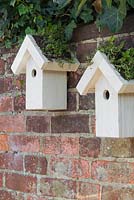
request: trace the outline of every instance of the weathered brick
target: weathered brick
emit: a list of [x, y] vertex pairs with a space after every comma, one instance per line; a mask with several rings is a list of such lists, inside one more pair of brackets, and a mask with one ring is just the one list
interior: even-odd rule
[[102, 156], [117, 157], [126, 157], [126, 158], [130, 157], [134, 157], [134, 147], [133, 149], [134, 143], [134, 138], [122, 138], [124, 139], [120, 138], [105, 138], [103, 140], [102, 138], [101, 153]]
[[78, 155], [79, 153], [79, 138], [61, 137], [61, 154], [74, 155]]
[[0, 187], [4, 186], [3, 185], [3, 173], [0, 173]]
[[4, 75], [5, 71], [5, 61], [2, 59], [0, 59], [0, 75]]
[[[111, 36], [111, 32], [106, 28], [102, 29], [101, 31], [96, 27], [95, 23], [93, 24], [86, 25], [82, 26], [79, 26], [79, 27], [75, 29], [73, 36], [73, 39], [71, 39], [75, 42], [81, 41], [85, 40], [94, 39], [98, 37], [102, 37], [102, 38], [106, 36]], [[124, 22], [124, 24], [122, 28], [118, 33], [127, 33], [134, 32], [134, 27], [132, 26], [134, 19], [134, 15], [129, 15]]]
[[61, 141], [60, 137], [56, 137], [52, 136], [50, 137], [45, 137], [41, 138], [41, 152], [43, 152], [45, 154], [54, 154], [52, 155], [60, 154], [61, 145]]
[[[85, 182], [79, 182], [79, 191], [77, 195], [77, 200], [83, 200], [81, 199], [88, 200], [99, 200], [100, 198], [100, 187], [99, 185]], [[109, 200], [111, 200], [110, 198]]]
[[81, 96], [79, 96], [79, 109], [82, 110], [88, 110], [95, 109], [95, 98], [94, 93], [92, 93], [87, 95]]
[[98, 156], [100, 152], [100, 144], [101, 140], [98, 138], [85, 138], [81, 137], [80, 140], [80, 156], [85, 157], [98, 157]]
[[0, 156], [0, 169], [8, 169], [20, 171], [21, 170], [22, 172], [23, 168], [23, 159], [22, 155], [14, 153], [1, 153]]
[[40, 187], [40, 192], [44, 195], [54, 197], [63, 197], [69, 199], [74, 199], [76, 196], [76, 183], [75, 181], [67, 180], [59, 180], [46, 178], [42, 178], [41, 180]]
[[4, 96], [5, 97], [0, 97], [0, 112], [13, 111], [13, 98], [12, 97]]
[[8, 151], [9, 149], [8, 140], [8, 136], [4, 134], [0, 135], [0, 151]]
[[31, 193], [36, 193], [37, 189], [37, 181], [36, 177], [28, 176], [12, 173], [13, 174], [6, 174], [5, 179], [5, 184], [8, 189], [12, 189], [12, 190], [24, 192]]
[[21, 76], [13, 77], [6, 77], [4, 80], [4, 90], [3, 88], [4, 92], [10, 92], [15, 90], [16, 92], [16, 90], [25, 91], [25, 75], [23, 74], [19, 75]]
[[12, 192], [1, 190], [0, 193], [0, 200], [24, 200], [24, 198], [23, 194], [18, 194], [14, 192]]
[[49, 171], [50, 169], [50, 174], [55, 176], [58, 177], [63, 177], [80, 178], [89, 178], [90, 176], [90, 169], [89, 162], [86, 160], [80, 159], [76, 159], [60, 158], [52, 157], [50, 161], [50, 166]]
[[4, 78], [0, 78], [0, 94], [4, 93]]
[[89, 116], [85, 114], [86, 115], [82, 114], [77, 114], [73, 115], [59, 116], [56, 116], [52, 117], [51, 122], [52, 129], [52, 133], [89, 133]]
[[91, 120], [90, 128], [90, 132], [94, 134], [96, 134], [96, 119], [94, 115], [92, 115], [90, 120]]
[[35, 136], [26, 136], [14, 135], [10, 135], [9, 138], [9, 144], [10, 150], [18, 152], [18, 151], [27, 152], [39, 152], [40, 149], [39, 138]]
[[104, 186], [106, 187], [103, 187], [102, 192], [102, 200], [133, 200], [134, 198], [134, 189], [128, 188], [120, 188], [108, 186]]
[[6, 69], [7, 74], [12, 74], [13, 73], [11, 69], [11, 66], [14, 60], [16, 55], [15, 54], [10, 56], [6, 59], [7, 66]]
[[134, 163], [120, 162], [115, 162], [100, 160], [102, 161], [95, 161], [92, 163], [92, 167], [91, 171], [92, 175], [92, 178], [103, 182], [109, 182], [124, 183], [133, 184], [134, 182]]
[[48, 116], [28, 116], [27, 119], [26, 124], [28, 133], [29, 132], [36, 132], [41, 133], [39, 132], [45, 133], [49, 133], [50, 131], [50, 117]]
[[19, 95], [21, 96], [16, 96], [14, 99], [14, 110], [18, 112], [25, 110], [25, 95]]
[[85, 70], [86, 69], [80, 68], [75, 72], [70, 72], [68, 76], [68, 88], [76, 88], [77, 85], [79, 81]]
[[68, 92], [67, 101], [67, 110], [70, 111], [76, 111], [77, 107], [77, 104], [76, 93], [74, 93]]
[[97, 46], [97, 42], [92, 42], [94, 43], [88, 43], [78, 44], [77, 47], [76, 54], [78, 58], [79, 61], [82, 62], [87, 62], [88, 57], [92, 55], [94, 55], [94, 53], [96, 50]]
[[28, 155], [26, 156], [25, 157], [25, 161], [24, 159], [25, 167], [26, 172], [28, 172], [32, 173], [45, 175], [47, 172], [47, 161], [45, 157], [36, 156]]
[[52, 200], [52, 198], [50, 197], [44, 197], [32, 195], [28, 195], [27, 198], [27, 200]]
[[26, 128], [25, 130], [25, 117], [22, 115], [15, 115], [5, 116], [1, 115], [0, 118], [0, 131], [5, 132], [25, 132]]

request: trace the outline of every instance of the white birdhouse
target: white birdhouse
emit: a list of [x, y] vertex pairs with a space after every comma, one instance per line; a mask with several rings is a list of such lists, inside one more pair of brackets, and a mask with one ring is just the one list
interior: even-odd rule
[[106, 55], [97, 50], [97, 52], [92, 60], [92, 64], [88, 67], [83, 75], [80, 80], [77, 86], [77, 89], [81, 95], [85, 95], [88, 93], [95, 92], [96, 117], [96, 136], [101, 137], [134, 137], [134, 80], [128, 81], [121, 77], [121, 76], [110, 62], [106, 56]]
[[27, 35], [24, 40], [21, 46], [11, 67], [11, 68], [14, 73], [15, 74], [26, 73], [26, 109], [39, 110], [45, 109], [48, 110], [62, 110], [67, 108], [67, 71], [76, 71], [79, 65], [79, 63], [78, 62], [74, 64], [66, 63], [61, 64], [55, 61], [49, 61], [46, 56], [43, 55], [39, 47], [36, 43], [33, 37], [29, 35]]

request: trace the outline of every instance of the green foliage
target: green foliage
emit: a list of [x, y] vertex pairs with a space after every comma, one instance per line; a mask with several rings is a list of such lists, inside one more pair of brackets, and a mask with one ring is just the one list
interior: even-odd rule
[[127, 80], [134, 79], [134, 48], [130, 47], [132, 48], [126, 49], [125, 47], [125, 43], [126, 42], [122, 41], [120, 43], [114, 38], [116, 37], [111, 37], [109, 40], [100, 45], [98, 49], [102, 52], [106, 54], [108, 57], [110, 61], [115, 67], [120, 74]]
[[80, 24], [86, 23], [90, 23], [96, 20], [96, 22], [99, 28], [107, 26], [112, 32], [117, 32], [122, 27], [123, 21], [127, 14], [127, 11], [134, 8], [134, 0], [76, 0], [37, 0], [0, 0], [0, 46], [5, 46], [8, 48], [15, 44], [21, 44], [26, 34], [38, 35], [43, 38], [44, 49], [48, 54], [52, 55], [59, 57], [70, 54], [69, 43], [72, 37], [73, 30]]

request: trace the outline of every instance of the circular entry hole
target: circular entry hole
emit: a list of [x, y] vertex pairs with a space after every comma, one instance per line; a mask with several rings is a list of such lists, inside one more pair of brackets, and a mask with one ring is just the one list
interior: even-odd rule
[[110, 98], [110, 94], [108, 90], [105, 90], [103, 93], [103, 95], [104, 99], [108, 100]]
[[34, 68], [32, 71], [32, 77], [36, 77], [37, 73], [37, 72]]

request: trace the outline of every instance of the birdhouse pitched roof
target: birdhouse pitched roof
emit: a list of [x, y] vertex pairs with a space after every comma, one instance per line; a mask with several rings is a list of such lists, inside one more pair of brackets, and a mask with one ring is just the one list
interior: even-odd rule
[[65, 62], [62, 64], [62, 68], [59, 64], [59, 62], [54, 61], [50, 61], [43, 53], [40, 48], [37, 44], [34, 38], [30, 35], [26, 35], [26, 36], [19, 50], [11, 67], [11, 68], [15, 75], [16, 74], [25, 73], [26, 71], [26, 65], [29, 59], [32, 58], [38, 67], [43, 70], [63, 71], [76, 71], [79, 65], [79, 64], [78, 60], [76, 63], [69, 63]]
[[92, 64], [89, 66], [88, 67], [81, 78], [77, 86], [77, 89], [81, 95], [85, 95], [88, 93], [94, 92], [96, 83], [102, 75], [105, 77], [110, 84], [113, 89], [118, 93], [133, 93], [134, 91], [134, 80], [132, 80], [128, 81], [124, 79], [110, 62], [106, 55], [102, 53], [99, 51], [97, 51], [91, 62]]

